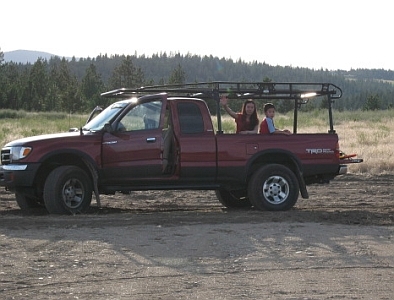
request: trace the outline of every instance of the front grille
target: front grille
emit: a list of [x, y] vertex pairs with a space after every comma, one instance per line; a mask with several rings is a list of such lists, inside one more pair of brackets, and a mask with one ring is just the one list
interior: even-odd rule
[[6, 165], [11, 163], [11, 153], [10, 149], [2, 149], [1, 152], [1, 163], [2, 165]]

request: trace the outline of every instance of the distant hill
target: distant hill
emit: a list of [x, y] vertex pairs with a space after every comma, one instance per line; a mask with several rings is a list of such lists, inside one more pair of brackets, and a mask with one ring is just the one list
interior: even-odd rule
[[4, 61], [7, 62], [21, 63], [24, 64], [29, 63], [34, 64], [37, 60], [39, 58], [47, 59], [48, 60], [52, 57], [57, 55], [45, 52], [28, 50], [13, 50], [15, 51], [4, 52]]

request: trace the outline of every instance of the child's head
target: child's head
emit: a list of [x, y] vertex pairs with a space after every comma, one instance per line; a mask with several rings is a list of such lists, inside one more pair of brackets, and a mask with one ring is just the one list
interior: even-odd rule
[[275, 115], [275, 108], [274, 104], [270, 103], [266, 103], [264, 106], [264, 112], [266, 116], [266, 117], [273, 118]]
[[244, 115], [246, 115], [253, 116], [253, 115], [257, 118], [256, 104], [255, 103], [252, 99], [249, 99], [244, 102], [241, 113]]

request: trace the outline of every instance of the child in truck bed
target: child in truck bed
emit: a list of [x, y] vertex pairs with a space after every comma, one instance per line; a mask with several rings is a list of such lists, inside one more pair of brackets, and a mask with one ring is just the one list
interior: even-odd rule
[[275, 108], [274, 104], [270, 103], [266, 103], [264, 106], [265, 119], [261, 122], [260, 127], [260, 134], [280, 134], [289, 135], [293, 134], [288, 130], [286, 129], [284, 130], [280, 130], [276, 128], [275, 128], [273, 119], [275, 115]]

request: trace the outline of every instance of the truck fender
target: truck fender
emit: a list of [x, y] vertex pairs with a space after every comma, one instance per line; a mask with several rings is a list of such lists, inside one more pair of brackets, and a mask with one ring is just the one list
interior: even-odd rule
[[67, 153], [72, 154], [79, 157], [81, 160], [86, 166], [89, 171], [93, 181], [93, 188], [98, 207], [101, 207], [101, 203], [98, 188], [98, 173], [93, 161], [89, 156], [82, 152], [78, 151], [74, 149], [63, 149], [60, 151], [54, 151], [50, 153], [49, 153], [40, 159], [40, 161], [45, 161], [56, 155], [67, 154]]
[[[293, 165], [294, 172], [299, 182], [299, 187], [302, 198], [307, 199], [309, 198], [309, 195], [306, 186], [302, 171], [302, 165], [298, 158], [294, 156], [294, 154], [288, 151], [281, 149], [268, 149], [257, 153], [252, 156], [249, 160], [247, 164], [247, 168], [246, 168], [248, 176], [252, 173], [255, 165], [259, 165], [267, 163], [271, 163], [275, 161], [275, 159], [271, 159], [276, 156], [277, 158], [286, 157], [289, 162], [290, 160], [292, 167]], [[275, 162], [283, 164], [283, 160], [282, 163], [280, 160]]]

